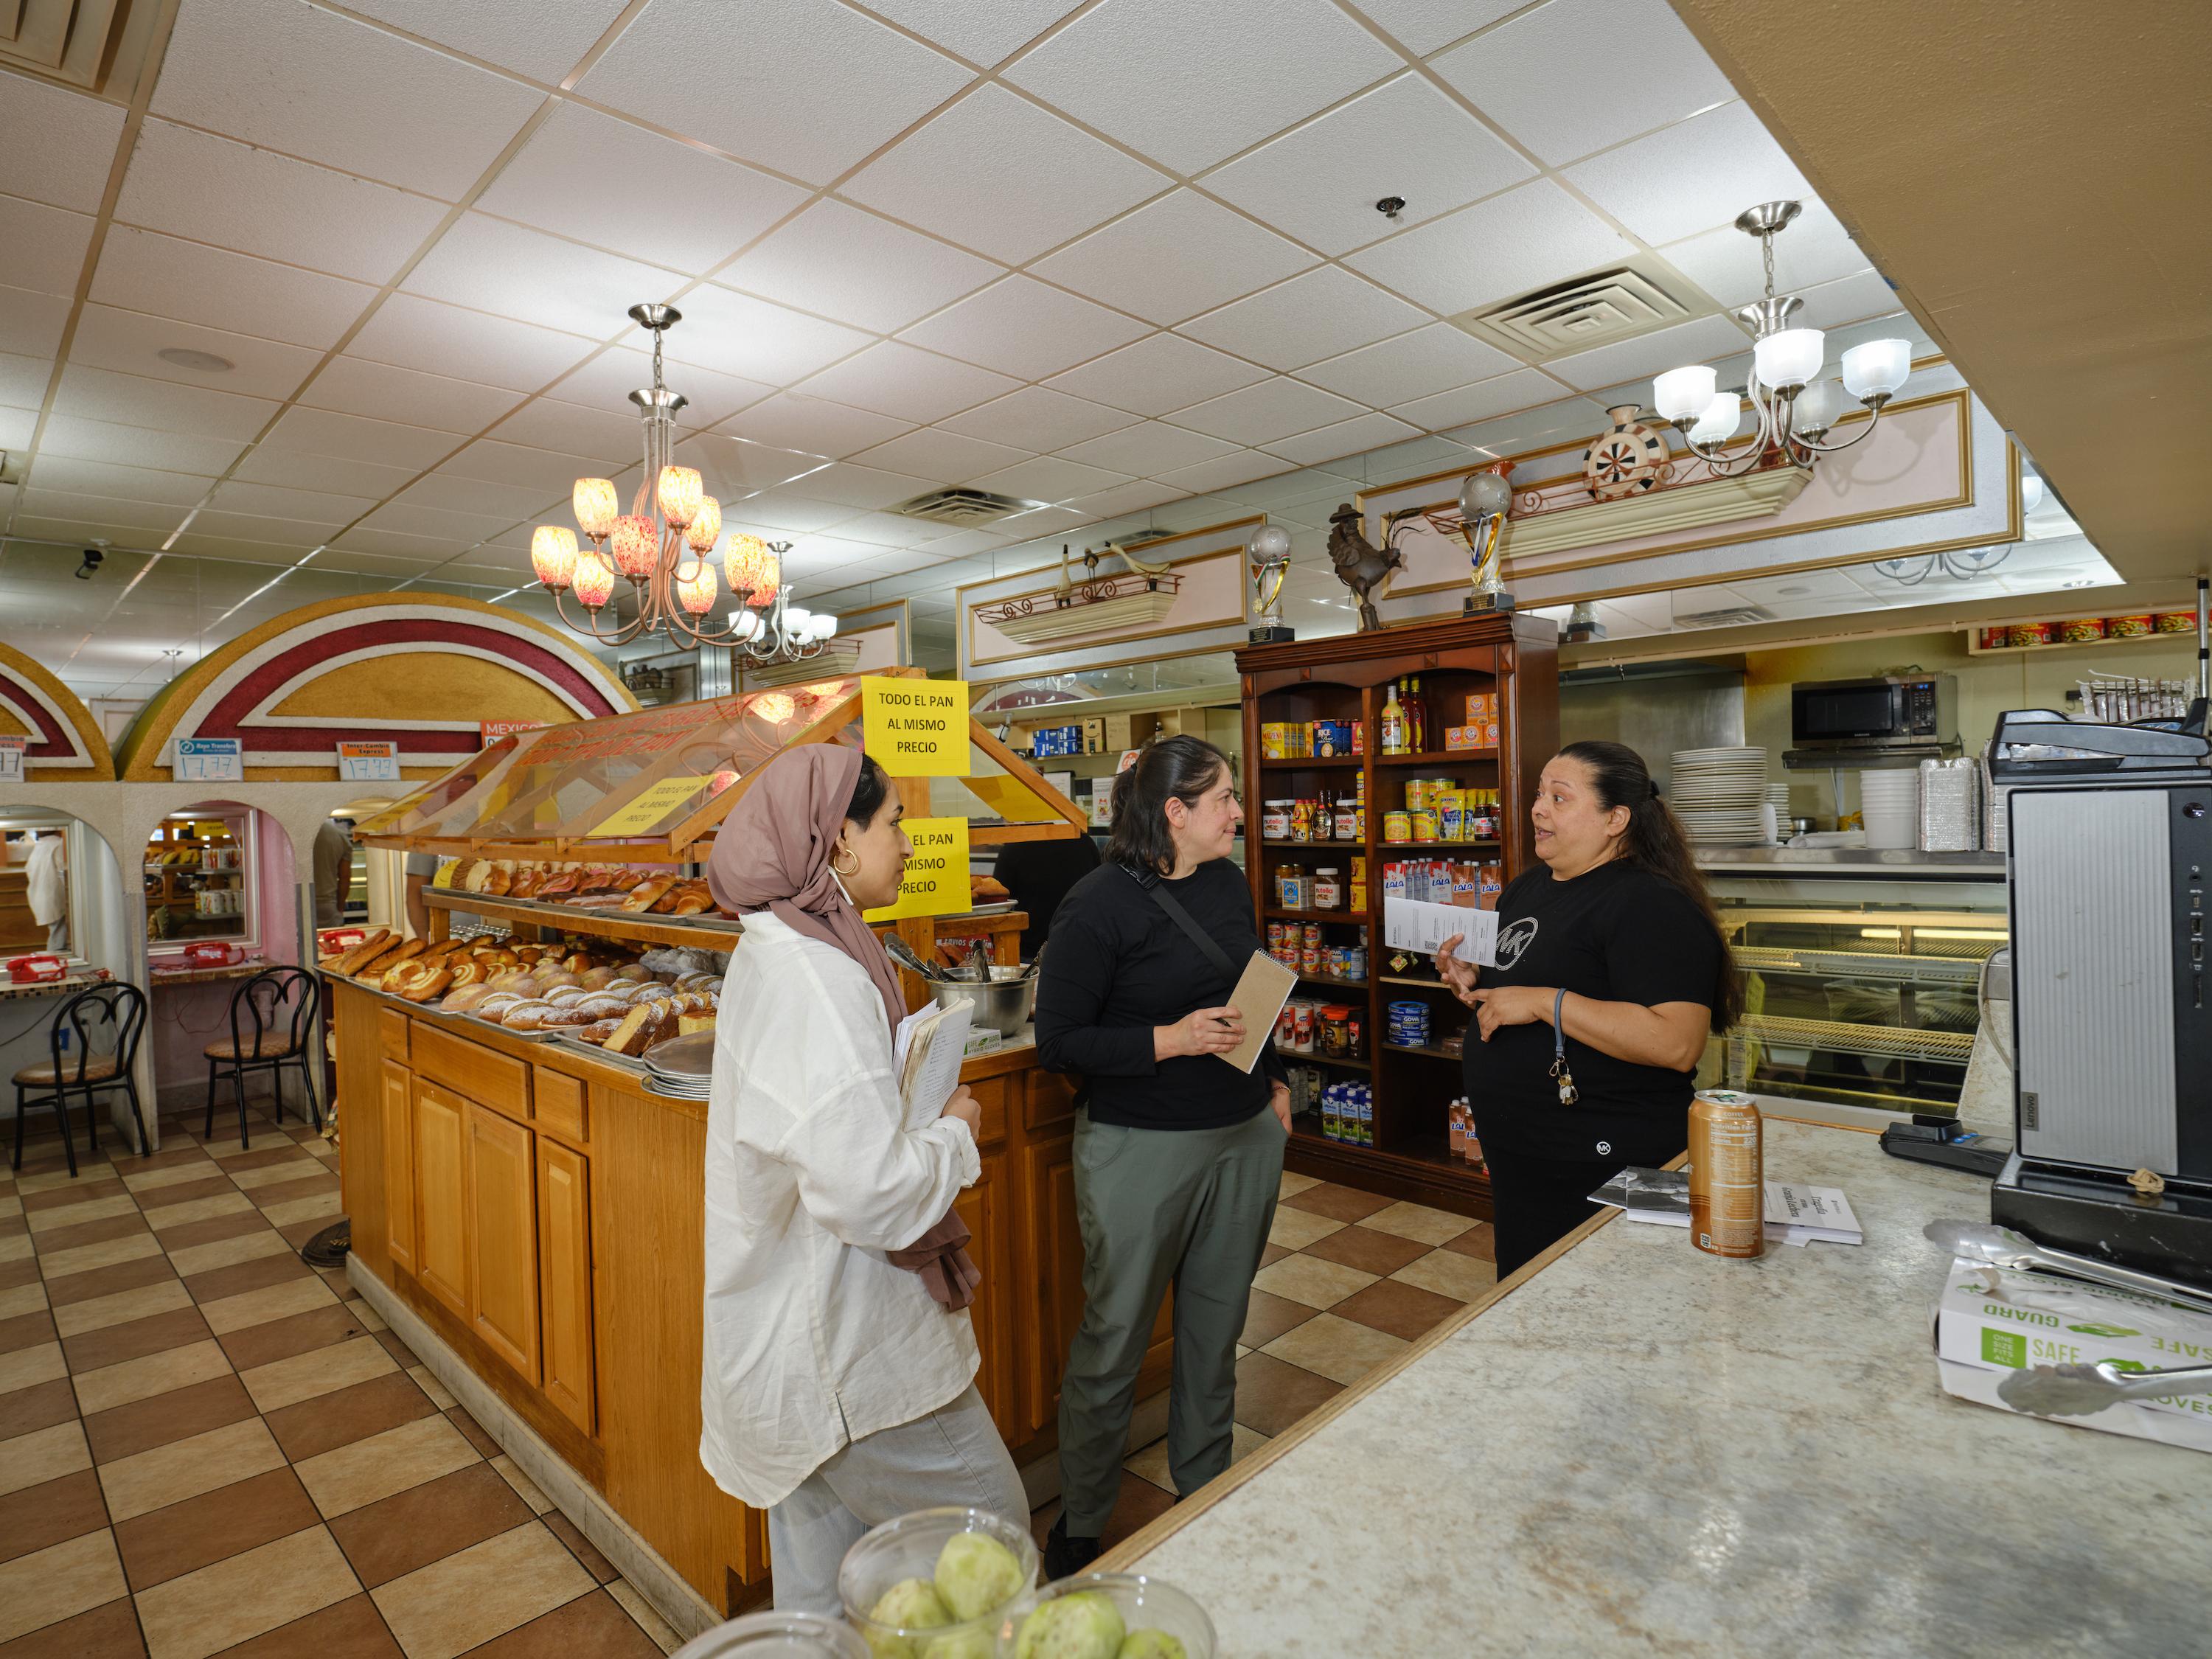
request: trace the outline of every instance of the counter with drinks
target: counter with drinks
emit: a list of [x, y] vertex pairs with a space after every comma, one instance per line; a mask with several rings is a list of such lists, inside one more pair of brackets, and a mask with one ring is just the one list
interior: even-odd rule
[[1611, 1210], [1114, 1551], [1100, 1567], [1151, 1574], [1196, 1596], [1217, 1626], [1220, 1659], [1304, 1653], [1837, 1653], [1907, 1656], [2203, 1651], [2203, 1540], [2212, 1525], [2206, 1466], [2174, 1446], [2011, 1414], [1945, 1393], [1929, 1322], [1952, 1262], [1921, 1231], [1936, 1218], [1986, 1216], [1986, 1182], [1885, 1156], [1870, 1133], [1767, 1119], [1765, 1175], [1846, 1193], [1864, 1243], [1772, 1243], [1750, 1260], [1703, 1253], [1683, 1226], [1639, 1224]]

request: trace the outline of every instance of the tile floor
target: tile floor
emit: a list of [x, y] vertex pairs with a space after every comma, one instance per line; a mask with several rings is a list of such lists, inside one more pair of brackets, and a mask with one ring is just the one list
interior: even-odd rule
[[71, 1181], [55, 1136], [32, 1141], [20, 1172], [0, 1171], [0, 1659], [446, 1659], [468, 1653], [487, 1659], [655, 1659], [678, 1644], [665, 1624], [530, 1483], [336, 1273], [311, 1270], [295, 1250], [340, 1211], [333, 1149], [298, 1122], [253, 1121], [249, 1151], [233, 1138], [202, 1143], [195, 1115], [163, 1120], [163, 1150], [147, 1160], [126, 1153], [103, 1124], [103, 1152]]

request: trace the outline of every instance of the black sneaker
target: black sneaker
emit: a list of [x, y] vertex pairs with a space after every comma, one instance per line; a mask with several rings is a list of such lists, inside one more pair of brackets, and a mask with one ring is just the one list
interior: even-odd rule
[[1100, 1540], [1094, 1538], [1070, 1538], [1064, 1511], [1049, 1531], [1042, 1555], [1047, 1579], [1056, 1581], [1087, 1569], [1101, 1553]]

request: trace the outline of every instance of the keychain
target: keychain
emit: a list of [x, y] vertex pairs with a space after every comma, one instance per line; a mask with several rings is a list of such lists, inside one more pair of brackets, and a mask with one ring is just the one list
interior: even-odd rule
[[1559, 1103], [1562, 1107], [1574, 1105], [1578, 1098], [1578, 1092], [1567, 1064], [1565, 1050], [1565, 1039], [1561, 1019], [1565, 989], [1562, 988], [1556, 992], [1553, 1020], [1554, 1030], [1554, 1058], [1549, 1074], [1557, 1081]]

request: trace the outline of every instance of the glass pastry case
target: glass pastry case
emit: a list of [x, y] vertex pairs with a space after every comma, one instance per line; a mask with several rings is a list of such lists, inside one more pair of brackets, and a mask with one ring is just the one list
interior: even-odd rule
[[1867, 852], [1860, 849], [1713, 849], [1699, 857], [1725, 936], [1746, 982], [1746, 1017], [1722, 1042], [1719, 1068], [1728, 1085], [1760, 1095], [1906, 1112], [1954, 1112], [1980, 1024], [1982, 967], [2008, 940], [2002, 854]]

